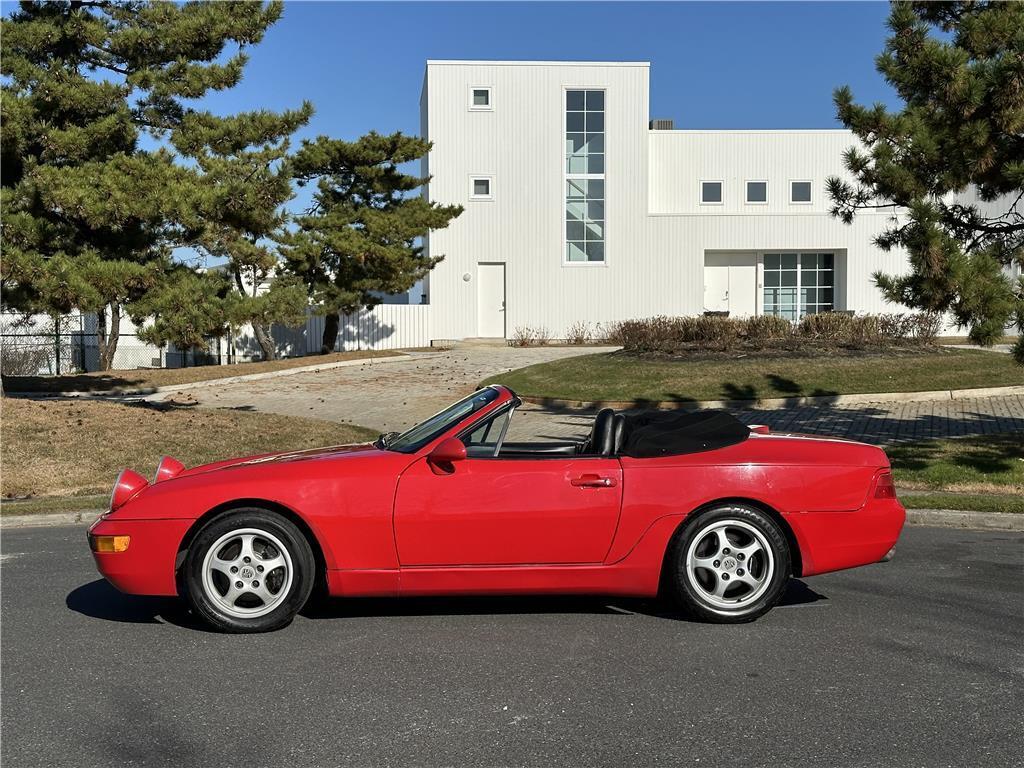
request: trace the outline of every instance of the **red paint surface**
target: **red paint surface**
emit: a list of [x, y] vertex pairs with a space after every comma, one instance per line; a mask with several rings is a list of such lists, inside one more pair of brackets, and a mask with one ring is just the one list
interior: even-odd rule
[[505, 593], [599, 593], [648, 596], [656, 593], [667, 546], [688, 514], [722, 500], [744, 501], [768, 509], [791, 530], [806, 575], [876, 562], [896, 543], [906, 515], [896, 498], [873, 498], [875, 477], [890, 465], [881, 449], [853, 442], [774, 433], [753, 435], [738, 445], [703, 453], [652, 459], [569, 457], [506, 459], [469, 458], [452, 463], [450, 472], [434, 471], [425, 458], [436, 445], [505, 403], [512, 395], [505, 389], [498, 400], [412, 455], [383, 451], [364, 444], [231, 460], [185, 470], [148, 487], [93, 526], [92, 533], [132, 536], [128, 552], [96, 555], [97, 568], [119, 589], [133, 594], [174, 595], [175, 565], [190, 534], [220, 510], [240, 506], [271, 506], [304, 523], [324, 555], [330, 594], [356, 596]]

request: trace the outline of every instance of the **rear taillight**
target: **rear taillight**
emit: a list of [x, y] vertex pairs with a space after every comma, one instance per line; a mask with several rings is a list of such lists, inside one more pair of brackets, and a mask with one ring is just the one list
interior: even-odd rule
[[878, 477], [876, 481], [875, 488], [874, 497], [880, 499], [896, 499], [896, 493], [891, 473], [887, 472], [883, 472]]

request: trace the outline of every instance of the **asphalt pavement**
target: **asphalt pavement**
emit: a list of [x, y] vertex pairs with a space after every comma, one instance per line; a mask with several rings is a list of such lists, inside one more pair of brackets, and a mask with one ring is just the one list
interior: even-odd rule
[[682, 621], [656, 602], [600, 599], [444, 599], [331, 601], [277, 634], [226, 637], [199, 629], [177, 601], [123, 597], [99, 579], [87, 550], [84, 527], [3, 530], [1, 549], [2, 766], [247, 766], [439, 765], [778, 766], [1020, 766], [1024, 746], [1024, 535], [924, 528], [906, 529], [893, 562], [793, 582], [783, 605], [753, 624], [725, 627]]

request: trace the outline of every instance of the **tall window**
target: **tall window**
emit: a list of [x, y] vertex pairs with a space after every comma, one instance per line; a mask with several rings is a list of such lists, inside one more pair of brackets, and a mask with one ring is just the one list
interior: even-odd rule
[[796, 320], [808, 314], [832, 310], [834, 306], [834, 257], [832, 253], [776, 253], [764, 255], [764, 280], [763, 313], [785, 317], [791, 320]]
[[605, 167], [604, 90], [567, 90], [566, 94], [565, 211], [566, 261], [574, 263], [604, 263], [605, 193]]

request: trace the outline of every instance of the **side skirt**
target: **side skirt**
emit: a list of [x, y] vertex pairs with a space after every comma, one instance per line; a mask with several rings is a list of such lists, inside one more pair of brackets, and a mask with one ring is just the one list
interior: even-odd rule
[[333, 596], [383, 596], [566, 594], [602, 594], [641, 597], [657, 596], [666, 546], [682, 517], [673, 515], [655, 521], [627, 555], [617, 562], [608, 564], [559, 565], [463, 566], [442, 566], [376, 570], [331, 570], [327, 571], [328, 591]]

